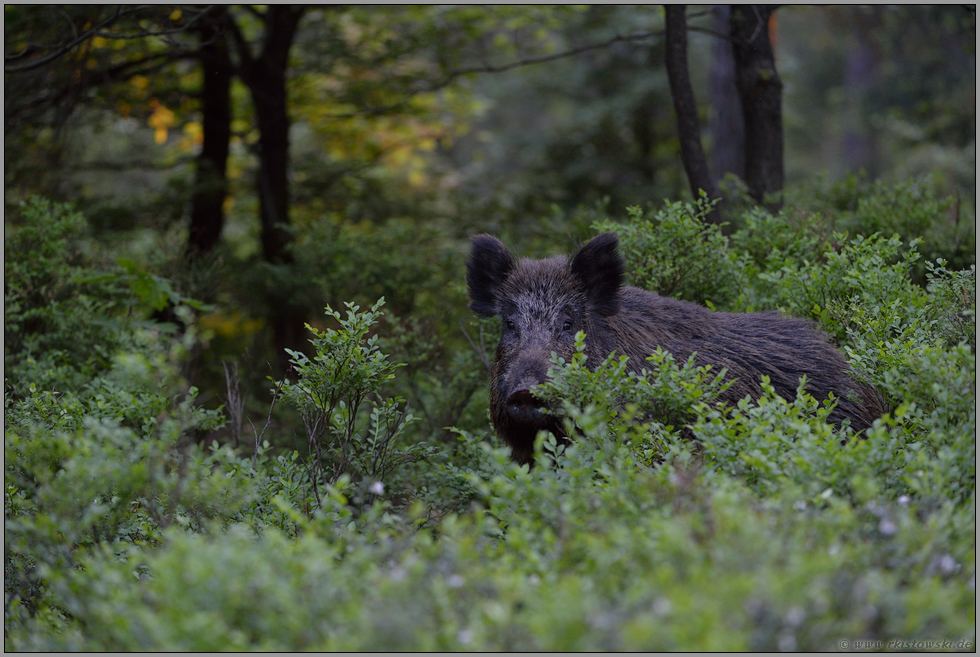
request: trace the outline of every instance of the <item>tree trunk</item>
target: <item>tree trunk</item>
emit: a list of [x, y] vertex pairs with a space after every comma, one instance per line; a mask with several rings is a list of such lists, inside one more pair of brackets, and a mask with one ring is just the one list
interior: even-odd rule
[[253, 99], [259, 131], [259, 168], [257, 176], [257, 190], [260, 202], [261, 238], [264, 259], [271, 263], [288, 263], [293, 260], [287, 249], [292, 237], [290, 233], [288, 169], [289, 153], [289, 120], [286, 105], [286, 95], [284, 74], [281, 78], [273, 72], [258, 77], [263, 81], [253, 94]]
[[257, 187], [260, 202], [261, 236], [264, 259], [271, 263], [288, 263], [291, 259], [286, 248], [292, 239], [290, 234], [288, 169], [289, 161], [289, 132], [290, 122], [287, 109], [286, 74], [289, 54], [304, 8], [287, 5], [269, 5], [265, 15], [265, 35], [262, 50], [258, 57], [249, 57], [243, 62], [242, 79], [250, 90], [259, 130], [259, 167]]
[[[736, 72], [735, 77], [744, 116], [745, 136], [745, 179], [751, 196], [760, 203], [769, 195], [777, 195], [782, 191], [784, 181], [781, 100], [782, 85], [775, 68], [774, 56], [769, 33], [769, 23], [774, 7], [769, 5], [732, 5], [730, 21]], [[772, 199], [768, 205], [770, 211], [777, 211], [781, 205], [781, 200]]]
[[868, 113], [862, 110], [871, 84], [877, 79], [879, 63], [870, 39], [873, 23], [863, 14], [858, 14], [850, 26], [850, 45], [847, 52], [844, 78], [847, 122], [843, 140], [843, 150], [845, 167], [852, 172], [863, 170], [872, 178], [876, 177], [876, 144], [865, 119]]
[[[711, 136], [710, 163], [712, 178], [716, 185], [726, 174], [730, 173], [745, 180], [745, 150], [744, 121], [741, 103], [735, 81], [735, 66], [733, 49], [730, 41], [719, 38], [714, 41], [709, 76], [710, 101], [708, 131]], [[718, 5], [713, 8], [714, 16], [713, 29], [720, 34], [730, 34], [730, 5]]]
[[[289, 52], [305, 7], [290, 5], [270, 5], [263, 16], [265, 30], [261, 53], [254, 58], [236, 25], [233, 32], [241, 59], [240, 73], [243, 81], [249, 89], [260, 134], [258, 144], [259, 166], [257, 188], [260, 204], [261, 236], [263, 259], [272, 265], [289, 266], [293, 260], [288, 248], [292, 240], [289, 212], [289, 131], [290, 123], [287, 107], [286, 76]], [[269, 320], [274, 334], [274, 344], [280, 368], [286, 364], [285, 348], [297, 350], [304, 346], [304, 311], [295, 302], [296, 295], [289, 285], [275, 284], [270, 287], [267, 300], [270, 310]]]
[[219, 240], [224, 222], [224, 203], [227, 193], [226, 171], [231, 133], [231, 107], [230, 88], [233, 71], [224, 34], [217, 22], [225, 17], [218, 15], [201, 30], [202, 45], [200, 55], [203, 74], [203, 85], [201, 94], [203, 139], [202, 148], [197, 160], [190, 221], [190, 230], [187, 251], [190, 256], [200, 256], [211, 252]]
[[[702, 189], [712, 199], [718, 198], [719, 194], [708, 170], [707, 161], [701, 142], [697, 107], [689, 76], [687, 57], [687, 29], [684, 5], [666, 5], [666, 13], [665, 62], [677, 119], [682, 158], [693, 196], [697, 200]], [[715, 222], [720, 221], [720, 213], [714, 211], [708, 216]]]

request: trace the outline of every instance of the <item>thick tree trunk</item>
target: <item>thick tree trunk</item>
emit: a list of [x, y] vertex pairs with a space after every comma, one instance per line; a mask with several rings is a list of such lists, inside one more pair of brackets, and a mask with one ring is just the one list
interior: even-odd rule
[[203, 74], [203, 85], [201, 94], [203, 139], [202, 148], [197, 160], [190, 221], [190, 229], [187, 252], [192, 256], [204, 255], [211, 252], [219, 240], [224, 222], [224, 203], [227, 192], [227, 181], [226, 174], [231, 132], [231, 105], [230, 88], [233, 71], [224, 34], [214, 20], [201, 31], [202, 46], [200, 56]]
[[[712, 178], [716, 185], [726, 174], [731, 173], [744, 181], [745, 175], [745, 152], [744, 121], [741, 104], [735, 80], [735, 66], [733, 49], [730, 41], [719, 38], [714, 40], [709, 77], [710, 102], [708, 130], [711, 137], [710, 162]], [[730, 34], [730, 5], [716, 5], [713, 9], [714, 16], [713, 29], [720, 34]]]
[[[690, 81], [687, 60], [687, 29], [684, 5], [666, 5], [666, 53], [665, 60], [677, 121], [683, 162], [694, 198], [699, 199], [701, 189], [712, 199], [720, 197], [718, 191], [710, 175], [701, 141], [696, 101]], [[714, 212], [708, 216], [715, 221], [720, 221], [720, 213]]]
[[[769, 33], [769, 23], [774, 7], [769, 5], [732, 5], [730, 21], [736, 72], [736, 82], [744, 115], [745, 135], [745, 179], [751, 196], [760, 203], [768, 195], [778, 195], [782, 190], [784, 181], [782, 115], [781, 110], [781, 95], [782, 85], [775, 68], [774, 56]], [[777, 211], [782, 201], [774, 200], [768, 204], [771, 211]]]

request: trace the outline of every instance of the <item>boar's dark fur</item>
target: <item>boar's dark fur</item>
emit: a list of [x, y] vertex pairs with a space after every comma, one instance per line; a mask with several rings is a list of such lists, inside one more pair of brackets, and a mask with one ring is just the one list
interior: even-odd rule
[[589, 241], [571, 258], [560, 256], [538, 260], [514, 259], [501, 240], [489, 235], [474, 236], [466, 271], [472, 310], [480, 316], [502, 316], [502, 334], [491, 373], [490, 412], [495, 431], [511, 448], [514, 460], [524, 463], [532, 462], [534, 437], [541, 428], [562, 436], [558, 420], [545, 412], [529, 390], [546, 380], [552, 351], [568, 360], [574, 352], [574, 337], [579, 330], [585, 331], [587, 363], [596, 366], [613, 352], [629, 356], [629, 368], [639, 371], [659, 345], [681, 362], [695, 352], [697, 364], [727, 369], [727, 378], [734, 382], [721, 398], [732, 404], [748, 395], [755, 399], [761, 394], [760, 377], [767, 374], [778, 395], [794, 400], [801, 376], [807, 375], [807, 391], [821, 401], [831, 392], [840, 399], [829, 419], [836, 424], [848, 417], [852, 428], [861, 432], [885, 411], [878, 391], [852, 377], [850, 368], [839, 351], [809, 320], [787, 317], [775, 311], [738, 314], [715, 312], [692, 303], [659, 296], [652, 292], [623, 285], [624, 265], [617, 252], [618, 237], [606, 232]]

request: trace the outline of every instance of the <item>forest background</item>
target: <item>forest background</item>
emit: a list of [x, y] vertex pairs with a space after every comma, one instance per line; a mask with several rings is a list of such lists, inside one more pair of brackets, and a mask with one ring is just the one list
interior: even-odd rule
[[[707, 649], [828, 649], [848, 640], [938, 639], [975, 647], [975, 8], [962, 6], [673, 6], [6, 6], [5, 11], [5, 646], [12, 648], [159, 649], [261, 648]], [[592, 379], [574, 363], [553, 393], [587, 437], [580, 449], [549, 451], [560, 467], [524, 471], [507, 463], [488, 426], [485, 390], [497, 325], [468, 312], [463, 267], [471, 234], [491, 231], [523, 256], [565, 254], [599, 230], [619, 230], [633, 283], [730, 312], [777, 308], [818, 321], [888, 398], [893, 412], [865, 439], [842, 442], [804, 395], [787, 407], [765, 399], [751, 412], [713, 415], [711, 377], [679, 362], [651, 360], [661, 383], [638, 387], [661, 413], [645, 434], [598, 400], [622, 396], [623, 373]], [[695, 427], [697, 449], [679, 439], [681, 424]]]

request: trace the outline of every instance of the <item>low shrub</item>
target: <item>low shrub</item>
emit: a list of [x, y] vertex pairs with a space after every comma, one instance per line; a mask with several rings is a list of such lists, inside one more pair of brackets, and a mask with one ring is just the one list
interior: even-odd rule
[[[729, 307], [782, 307], [811, 317], [840, 339], [850, 362], [885, 394], [893, 408], [861, 438], [824, 422], [830, 407], [800, 392], [795, 399], [780, 399], [768, 386], [760, 400], [720, 406], [718, 372], [656, 352], [640, 375], [627, 372], [618, 356], [586, 364], [582, 344], [569, 362], [553, 361], [554, 380], [537, 391], [564, 415], [570, 444], [539, 434], [534, 469], [512, 463], [483, 426], [407, 435], [410, 405], [392, 392], [407, 373], [377, 334], [381, 305], [327, 312], [327, 327], [311, 327], [311, 354], [291, 353], [294, 371], [271, 383], [271, 403], [293, 406], [305, 421], [307, 452], [278, 449], [281, 424], [248, 422], [242, 452], [218, 445], [209, 434], [224, 421], [222, 409], [206, 409], [178, 369], [197, 334], [192, 314], [180, 336], [146, 324], [114, 302], [101, 307], [118, 332], [100, 361], [66, 360], [74, 373], [43, 376], [24, 366], [29, 345], [8, 352], [5, 397], [5, 648], [9, 650], [162, 651], [247, 650], [292, 651], [848, 650], [863, 641], [928, 650], [976, 650], [975, 269], [955, 271], [936, 261], [925, 288], [911, 282], [918, 251], [898, 238], [820, 237], [773, 230], [774, 256], [762, 255], [769, 217], [757, 214], [729, 239], [697, 224], [698, 206], [670, 206], [660, 218], [622, 233], [624, 246], [656, 243], [662, 230], [716, 241], [719, 268], [745, 263], [743, 281], [710, 288], [682, 275], [674, 292]], [[99, 282], [106, 295], [135, 293], [124, 279]], [[61, 312], [38, 296], [16, 311]], [[64, 326], [52, 322], [47, 339], [67, 343]], [[676, 264], [690, 253], [660, 250]], [[37, 265], [57, 269], [52, 258]]]

